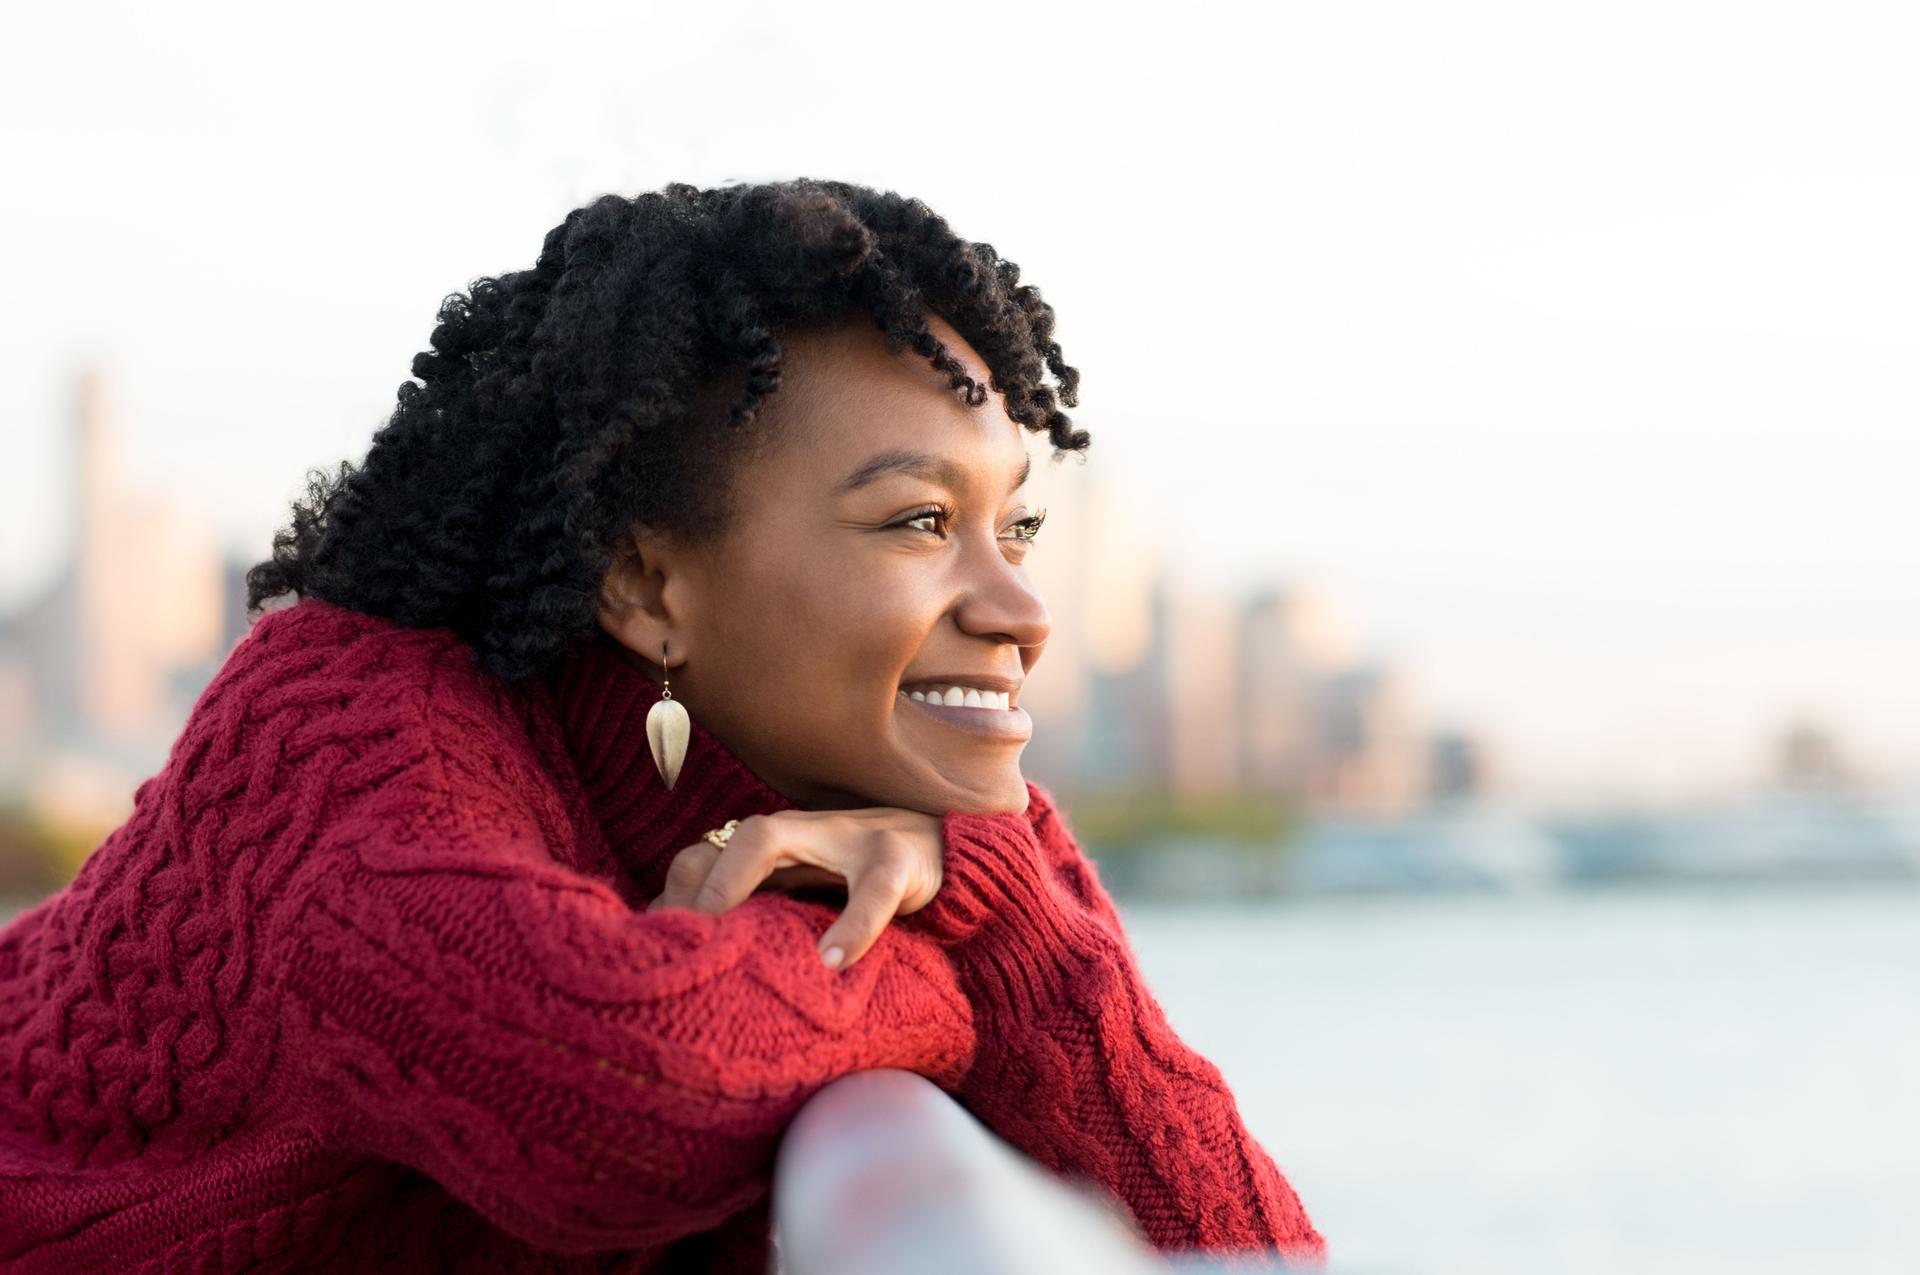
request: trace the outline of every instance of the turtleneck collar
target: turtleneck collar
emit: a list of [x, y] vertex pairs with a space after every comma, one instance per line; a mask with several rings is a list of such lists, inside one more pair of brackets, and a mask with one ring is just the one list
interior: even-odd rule
[[665, 871], [674, 854], [729, 819], [793, 808], [793, 804], [769, 786], [702, 726], [697, 705], [688, 705], [691, 727], [688, 749], [674, 789], [668, 791], [653, 760], [645, 731], [647, 711], [662, 698], [660, 689], [625, 648], [602, 632], [580, 643], [561, 664], [553, 684], [554, 706], [566, 747], [613, 856], [624, 869], [652, 893], [663, 887]]

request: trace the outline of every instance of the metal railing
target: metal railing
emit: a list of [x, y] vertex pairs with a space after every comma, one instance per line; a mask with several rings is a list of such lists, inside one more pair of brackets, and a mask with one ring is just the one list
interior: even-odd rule
[[[1050, 1173], [1000, 1139], [933, 1083], [907, 1070], [877, 1069], [841, 1078], [814, 1095], [791, 1121], [777, 1153], [773, 1189], [776, 1275], [1154, 1275], [1233, 1269], [1261, 1269], [1259, 1255], [1236, 1256], [1231, 1267], [1186, 1254], [1169, 1261], [1155, 1253], [1122, 1205], [1094, 1186]], [[1276, 1255], [1264, 1269], [1286, 1270]]]

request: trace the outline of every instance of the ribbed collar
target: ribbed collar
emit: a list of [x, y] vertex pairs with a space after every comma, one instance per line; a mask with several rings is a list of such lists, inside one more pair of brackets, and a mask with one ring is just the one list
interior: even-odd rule
[[687, 753], [675, 787], [668, 791], [652, 758], [644, 727], [649, 708], [662, 698], [660, 689], [626, 648], [602, 632], [576, 646], [560, 666], [552, 686], [553, 702], [566, 748], [614, 858], [650, 895], [658, 893], [673, 855], [727, 820], [794, 807], [702, 726], [697, 705], [687, 705], [692, 725]]

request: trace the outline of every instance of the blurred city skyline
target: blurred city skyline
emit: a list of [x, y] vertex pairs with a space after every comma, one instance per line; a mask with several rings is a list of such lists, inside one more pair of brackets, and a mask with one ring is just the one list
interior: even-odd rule
[[[1331, 601], [1369, 650], [1417, 688], [1423, 720], [1486, 742], [1505, 782], [1521, 792], [1659, 797], [1737, 786], [1764, 772], [1781, 731], [1802, 720], [1824, 729], [1865, 777], [1920, 779], [1920, 508], [1905, 495], [1920, 467], [1919, 160], [1909, 138], [1920, 89], [1905, 67], [1916, 18], [1893, 4], [1827, 6], [1817, 18], [1729, 4], [1623, 5], [1592, 15], [1478, 3], [1283, 12], [1197, 7], [1170, 33], [1148, 9], [1113, 6], [1099, 27], [1041, 8], [1008, 20], [1046, 69], [1019, 55], [979, 56], [946, 97], [930, 92], [925, 60], [956, 35], [939, 15], [854, 5], [843, 23], [770, 7], [730, 14], [574, 4], [537, 19], [483, 6], [342, 8], [310, 29], [265, 38], [247, 9], [74, 7], [36, 13], [21, 66], [0, 90], [11, 175], [0, 228], [28, 246], [0, 330], [10, 352], [0, 384], [0, 612], [44, 591], [67, 553], [63, 431], [70, 376], [89, 361], [111, 369], [130, 479], [201, 514], [228, 556], [261, 558], [308, 469], [362, 456], [445, 292], [530, 262], [547, 227], [597, 193], [810, 173], [913, 193], [1017, 262], [1059, 310], [1062, 346], [1086, 376], [1078, 421], [1095, 434], [1089, 468], [1125, 492], [1128, 533], [1181, 583], [1231, 596], [1278, 581]], [[959, 165], [955, 140], [975, 154], [1019, 144], [1041, 157]]]
[[[1485, 740], [1433, 716], [1414, 670], [1395, 665], [1352, 626], [1337, 600], [1298, 582], [1270, 579], [1234, 589], [1186, 573], [1143, 540], [1135, 513], [1139, 494], [1118, 488], [1077, 458], [1039, 470], [1030, 495], [1059, 529], [1028, 563], [1054, 618], [1047, 650], [1021, 697], [1037, 725], [1023, 760], [1026, 772], [1061, 793], [1206, 805], [1249, 798], [1272, 815], [1408, 820], [1488, 799], [1505, 804], [1543, 796], [1514, 784]], [[130, 480], [109, 371], [88, 365], [73, 378], [67, 422], [68, 553], [57, 576], [24, 604], [0, 609], [0, 801], [19, 799], [72, 827], [126, 811], [137, 783], [158, 771], [200, 693], [248, 627], [245, 572], [258, 559], [220, 551], [207, 514]], [[1818, 721], [1784, 723], [1771, 768], [1747, 775], [1732, 794], [1694, 793], [1689, 797], [1867, 790], [1845, 749]]]

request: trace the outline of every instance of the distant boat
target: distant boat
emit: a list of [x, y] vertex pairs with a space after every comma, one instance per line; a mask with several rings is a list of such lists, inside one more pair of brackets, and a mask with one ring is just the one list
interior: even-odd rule
[[1920, 879], [1920, 802], [1910, 798], [1881, 799], [1824, 791], [1781, 791], [1739, 800], [1665, 812], [1603, 816], [1555, 821], [1553, 832], [1567, 849], [1569, 876], [1578, 880], [1636, 877], [1694, 880]]
[[1289, 893], [1347, 893], [1448, 890], [1531, 892], [1555, 887], [1562, 877], [1562, 851], [1528, 816], [1491, 804], [1475, 803], [1441, 807], [1417, 816], [1389, 819], [1338, 818], [1314, 821], [1288, 849], [1284, 876]]

